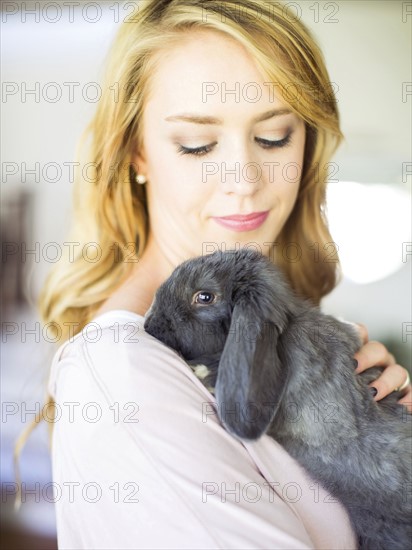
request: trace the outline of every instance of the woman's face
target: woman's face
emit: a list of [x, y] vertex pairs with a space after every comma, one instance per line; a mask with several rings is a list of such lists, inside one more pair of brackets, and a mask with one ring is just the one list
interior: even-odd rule
[[168, 259], [175, 264], [188, 258], [222, 249], [231, 249], [256, 242], [264, 255], [268, 253], [270, 244], [274, 242], [293, 208], [298, 191], [305, 144], [305, 129], [303, 121], [296, 116], [279, 97], [276, 87], [264, 80], [246, 51], [236, 42], [217, 33], [201, 31], [188, 37], [161, 56], [158, 68], [152, 78], [151, 89], [143, 116], [143, 148], [134, 160], [148, 180], [147, 193], [151, 235]]

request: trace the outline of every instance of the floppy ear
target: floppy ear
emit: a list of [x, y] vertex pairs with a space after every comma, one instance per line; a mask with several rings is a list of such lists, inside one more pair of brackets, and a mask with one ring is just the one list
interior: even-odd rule
[[241, 299], [234, 306], [228, 335], [220, 361], [215, 391], [220, 419], [228, 431], [242, 439], [257, 439], [263, 434], [270, 424], [277, 410], [285, 388], [287, 373], [282, 367], [277, 353], [278, 329], [272, 321], [265, 321], [257, 305]]

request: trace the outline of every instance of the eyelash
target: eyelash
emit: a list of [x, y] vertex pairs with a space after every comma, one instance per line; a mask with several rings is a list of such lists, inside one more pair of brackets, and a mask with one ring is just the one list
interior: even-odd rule
[[280, 148], [287, 146], [290, 142], [292, 133], [288, 133], [282, 140], [273, 141], [269, 140], [262, 139], [264, 138], [255, 138], [257, 142], [261, 144], [263, 147], [267, 149]]
[[218, 142], [214, 142], [214, 143], [196, 148], [188, 148], [181, 145], [179, 145], [178, 149], [178, 153], [184, 155], [202, 156], [210, 152], [212, 148]]
[[[214, 143], [196, 148], [189, 148], [179, 145], [178, 149], [178, 153], [182, 155], [203, 156], [207, 154], [211, 151], [213, 146], [214, 146], [218, 143], [214, 141]], [[261, 138], [254, 138], [264, 149], [270, 149], [281, 148], [286, 146], [290, 143], [291, 139], [292, 132], [291, 132], [281, 140], [274, 141], [268, 140]]]

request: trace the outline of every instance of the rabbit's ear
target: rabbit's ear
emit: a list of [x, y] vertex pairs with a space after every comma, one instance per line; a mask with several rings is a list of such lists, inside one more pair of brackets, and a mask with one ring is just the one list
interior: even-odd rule
[[256, 439], [263, 434], [271, 422], [279, 405], [285, 386], [287, 374], [282, 367], [277, 352], [278, 330], [275, 323], [263, 320], [262, 312], [256, 305], [241, 299], [234, 306], [228, 335], [219, 365], [215, 393], [217, 401], [219, 417], [228, 431], [237, 436], [244, 439]]

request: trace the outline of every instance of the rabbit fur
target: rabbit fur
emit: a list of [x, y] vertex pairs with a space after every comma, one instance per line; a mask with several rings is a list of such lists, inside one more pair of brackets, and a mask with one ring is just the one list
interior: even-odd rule
[[382, 372], [382, 368], [374, 367], [355, 375], [354, 354], [362, 346], [357, 332], [351, 324], [336, 320], [293, 293], [279, 269], [263, 255], [249, 248], [225, 252], [219, 251], [183, 262], [159, 288], [145, 319], [144, 327], [147, 332], [174, 350], [192, 366], [207, 387], [215, 393], [219, 418], [227, 430], [239, 439], [255, 440], [265, 433], [272, 437], [336, 498], [346, 507], [361, 549], [404, 550], [412, 547], [412, 443], [411, 416], [403, 405], [398, 404], [399, 393], [394, 392], [378, 402], [374, 401], [368, 385]]

